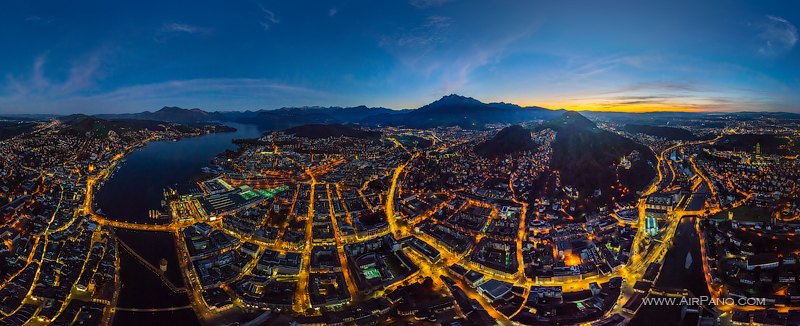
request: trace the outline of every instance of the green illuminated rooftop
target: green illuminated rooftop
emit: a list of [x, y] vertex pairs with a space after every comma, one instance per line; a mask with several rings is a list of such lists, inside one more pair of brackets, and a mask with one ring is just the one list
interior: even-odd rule
[[380, 278], [381, 276], [380, 272], [375, 268], [373, 267], [368, 268], [363, 270], [362, 271], [366, 278], [372, 280], [370, 279]]

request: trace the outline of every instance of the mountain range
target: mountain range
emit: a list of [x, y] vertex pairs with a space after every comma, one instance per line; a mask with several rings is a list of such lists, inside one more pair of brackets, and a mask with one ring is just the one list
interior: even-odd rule
[[226, 121], [226, 115], [222, 112], [207, 112], [198, 108], [190, 109], [185, 109], [177, 107], [164, 107], [156, 112], [146, 111], [139, 113], [111, 114], [103, 114], [93, 115], [97, 118], [109, 120], [119, 120], [123, 119], [130, 120], [148, 120], [181, 123], [206, 122], [209, 121]]
[[426, 128], [442, 126], [459, 126], [466, 129], [479, 129], [491, 124], [514, 124], [534, 120], [547, 120], [560, 116], [564, 110], [552, 110], [535, 106], [525, 107], [507, 103], [484, 103], [473, 98], [452, 94], [417, 109], [403, 110], [395, 110], [379, 107], [358, 106], [354, 107], [290, 107], [273, 110], [245, 111], [224, 111], [208, 112], [197, 108], [189, 109], [174, 107], [165, 107], [155, 112], [147, 111], [139, 113], [113, 114], [100, 114], [95, 117], [109, 120], [126, 119], [163, 121], [181, 123], [206, 122], [211, 121], [249, 123], [254, 124], [263, 130], [280, 130], [307, 124], [357, 124], [377, 126], [390, 126], [420, 128]]

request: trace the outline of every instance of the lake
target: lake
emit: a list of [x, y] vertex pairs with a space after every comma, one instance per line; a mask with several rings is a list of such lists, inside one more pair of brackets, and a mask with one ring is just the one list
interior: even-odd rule
[[162, 209], [163, 190], [168, 187], [191, 182], [192, 178], [200, 174], [202, 168], [209, 165], [211, 160], [219, 153], [237, 148], [232, 140], [242, 138], [256, 138], [261, 134], [254, 125], [228, 124], [238, 130], [235, 132], [214, 134], [182, 139], [178, 141], [162, 141], [150, 143], [128, 155], [125, 161], [97, 191], [95, 197], [96, 210], [98, 210], [109, 219], [129, 222], [152, 223], [147, 211]]

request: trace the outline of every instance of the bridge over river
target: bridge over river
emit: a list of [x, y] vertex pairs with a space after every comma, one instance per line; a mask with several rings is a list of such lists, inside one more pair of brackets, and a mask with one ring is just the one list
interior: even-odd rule
[[187, 289], [184, 287], [178, 287], [171, 282], [160, 269], [153, 265], [148, 261], [141, 256], [130, 247], [121, 239], [117, 239], [118, 244], [129, 253], [134, 257], [144, 266], [158, 277], [159, 277], [164, 284], [174, 293], [186, 293]]

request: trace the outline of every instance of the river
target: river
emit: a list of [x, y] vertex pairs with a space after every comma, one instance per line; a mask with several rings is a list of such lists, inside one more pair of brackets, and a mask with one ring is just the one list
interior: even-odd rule
[[[656, 284], [657, 289], [687, 289], [696, 297], [709, 297], [709, 293], [705, 278], [705, 272], [702, 265], [701, 242], [695, 229], [696, 217], [683, 217], [680, 221], [674, 237], [672, 246], [664, 257], [663, 266]], [[651, 306], [643, 305], [630, 324], [651, 326], [664, 325], [697, 325], [697, 314], [683, 318], [680, 305]], [[687, 253], [691, 253], [691, 264], [686, 269]]]
[[[190, 183], [216, 155], [227, 150], [233, 150], [237, 147], [232, 143], [233, 139], [258, 137], [261, 133], [252, 125], [228, 124], [238, 130], [236, 132], [212, 134], [173, 141], [152, 142], [128, 155], [125, 161], [98, 190], [95, 196], [96, 207], [109, 219], [140, 223], [152, 223], [148, 216], [148, 210], [162, 209], [163, 189], [178, 184]], [[157, 308], [186, 306], [190, 299], [184, 294], [175, 294], [154, 274], [120, 246], [121, 263], [120, 270], [122, 286], [118, 306], [122, 308]], [[163, 257], [168, 261], [167, 278], [178, 287], [184, 286], [178, 266], [174, 240], [171, 234], [160, 232], [117, 230], [117, 235], [143, 258], [156, 266]], [[168, 312], [141, 312], [117, 311], [113, 323], [117, 325], [192, 325], [200, 323], [191, 308]]]

